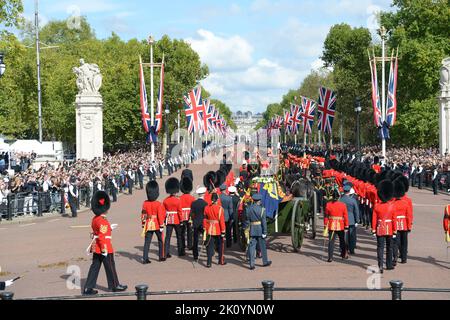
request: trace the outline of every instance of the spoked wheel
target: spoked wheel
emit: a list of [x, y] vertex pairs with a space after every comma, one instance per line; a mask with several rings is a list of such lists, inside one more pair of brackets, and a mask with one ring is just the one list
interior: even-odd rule
[[302, 209], [303, 205], [301, 200], [297, 199], [295, 202], [292, 213], [291, 226], [291, 237], [293, 248], [295, 252], [298, 252], [301, 247], [303, 240], [305, 229], [304, 221], [303, 220]]

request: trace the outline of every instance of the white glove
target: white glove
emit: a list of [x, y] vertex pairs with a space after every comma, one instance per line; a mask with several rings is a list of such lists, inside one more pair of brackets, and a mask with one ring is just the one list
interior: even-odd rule
[[112, 224], [111, 227], [112, 230], [115, 230], [118, 226], [118, 224]]
[[394, 236], [391, 238], [396, 239], [396, 235], [392, 235]]
[[109, 253], [105, 252], [101, 254], [105, 257], [109, 256], [108, 255], [108, 254]]
[[377, 236], [376, 233], [373, 233], [373, 235], [376, 239]]
[[13, 280], [12, 279], [10, 280], [5, 281], [5, 287], [8, 287], [12, 285], [13, 284]]
[[265, 234], [263, 234], [262, 237], [262, 239], [266, 239], [267, 235]]
[[358, 227], [358, 223], [355, 223], [355, 227]]
[[161, 227], [159, 231], [161, 232], [159, 233], [163, 233], [164, 229], [164, 227]]

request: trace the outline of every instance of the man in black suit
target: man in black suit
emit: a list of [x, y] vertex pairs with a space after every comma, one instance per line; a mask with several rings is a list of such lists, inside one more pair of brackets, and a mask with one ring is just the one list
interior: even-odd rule
[[205, 187], [200, 187], [196, 192], [198, 196], [198, 199], [192, 203], [191, 208], [191, 218], [193, 225], [193, 252], [194, 260], [198, 262], [199, 252], [199, 237], [202, 237], [203, 230], [204, 211], [208, 203], [202, 198], [207, 191]]
[[237, 244], [238, 238], [238, 228], [239, 224], [238, 213], [238, 207], [240, 200], [239, 194], [238, 196], [237, 193], [237, 188], [233, 186], [232, 186], [228, 188], [229, 193], [232, 199], [233, 215], [232, 214], [233, 220], [232, 228], [233, 242]]

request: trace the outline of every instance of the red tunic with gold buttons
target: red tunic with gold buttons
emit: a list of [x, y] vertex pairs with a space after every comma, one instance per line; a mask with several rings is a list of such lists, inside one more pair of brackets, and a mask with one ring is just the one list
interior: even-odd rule
[[376, 164], [374, 164], [373, 166], [372, 164], [372, 168], [376, 173], [380, 173], [381, 171], [381, 166]]
[[395, 212], [395, 206], [394, 201], [390, 200], [392, 201], [381, 203], [377, 203], [373, 209], [372, 226], [377, 229], [372, 230], [373, 233], [376, 233], [377, 236], [391, 236], [397, 232], [397, 226]]
[[326, 206], [324, 222], [324, 226], [329, 228], [327, 230], [336, 231], [342, 231], [349, 227], [348, 214], [347, 207], [344, 203], [336, 201], [337, 202], [328, 202]]
[[190, 194], [183, 194], [180, 198], [181, 207], [182, 209], [182, 213], [181, 222], [189, 221], [190, 219], [191, 206], [192, 204], [196, 199]]
[[182, 209], [180, 199], [177, 197], [172, 195], [168, 197], [163, 201], [163, 205], [166, 211], [166, 224], [169, 225], [179, 225], [182, 217]]
[[395, 216], [397, 223], [396, 222], [397, 230], [398, 231], [407, 231], [412, 230], [412, 212], [409, 205], [405, 200], [401, 199], [394, 201], [395, 207]]
[[[208, 205], [211, 205], [212, 203], [212, 193], [210, 193], [207, 191], [204, 196], [204, 201], [207, 202]], [[218, 187], [215, 191], [215, 194], [216, 192], [218, 196], [220, 196], [221, 193], [221, 192]], [[217, 204], [221, 206], [222, 204], [220, 198], [220, 197], [218, 198]]]
[[110, 224], [105, 215], [101, 215], [93, 218], [91, 226], [93, 231], [94, 238], [95, 240], [91, 247], [91, 251], [97, 254], [101, 254], [106, 251], [109, 254], [115, 253], [112, 246], [112, 229]]
[[209, 205], [205, 208], [204, 215], [203, 227], [207, 234], [212, 236], [216, 236], [220, 235], [226, 231], [224, 215], [224, 211], [222, 207], [216, 204], [212, 204], [214, 205]]
[[143, 205], [141, 218], [142, 224], [146, 231], [158, 231], [164, 227], [166, 216], [166, 212], [164, 206], [158, 201], [145, 201]]

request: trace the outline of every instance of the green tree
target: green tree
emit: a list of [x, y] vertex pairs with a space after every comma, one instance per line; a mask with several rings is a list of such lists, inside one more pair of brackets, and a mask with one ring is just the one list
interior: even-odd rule
[[23, 11], [23, 4], [21, 0], [0, 0], [0, 26], [3, 25], [7, 27], [11, 27], [13, 26], [18, 27], [21, 21], [21, 16], [20, 16]]

